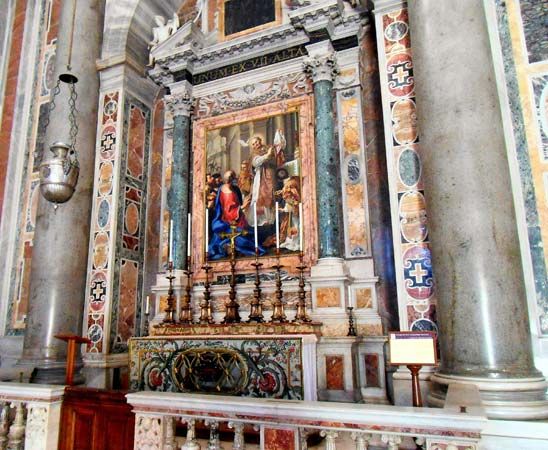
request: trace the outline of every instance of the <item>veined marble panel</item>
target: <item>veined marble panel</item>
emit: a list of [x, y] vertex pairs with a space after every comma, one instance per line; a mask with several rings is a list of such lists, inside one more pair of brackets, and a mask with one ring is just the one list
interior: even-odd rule
[[[405, 329], [419, 329], [436, 330], [435, 317], [435, 295], [428, 237], [428, 227], [426, 215], [426, 204], [422, 190], [420, 149], [416, 106], [414, 96], [413, 62], [407, 10], [403, 8], [387, 13], [378, 18], [382, 28], [382, 35], [384, 42], [382, 59], [381, 83], [386, 84], [383, 99], [391, 124], [386, 141], [388, 158], [387, 164], [391, 165], [389, 172], [393, 174], [389, 182], [397, 204], [397, 211], [398, 223], [392, 222], [394, 241], [395, 257], [400, 259], [396, 262], [398, 285], [398, 298], [400, 309], [400, 328]], [[407, 317], [401, 314], [407, 310]]]

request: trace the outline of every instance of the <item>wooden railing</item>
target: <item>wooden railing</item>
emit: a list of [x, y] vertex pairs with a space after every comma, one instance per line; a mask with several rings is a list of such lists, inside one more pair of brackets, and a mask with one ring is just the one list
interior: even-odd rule
[[[198, 450], [200, 443], [196, 437], [196, 426], [206, 427], [209, 432], [208, 442], [202, 442], [202, 447], [211, 450], [222, 449], [218, 430], [232, 430], [231, 443], [224, 443], [224, 448], [242, 449], [246, 444], [247, 431], [255, 430], [261, 449], [307, 449], [315, 438], [314, 446], [322, 439], [320, 446], [328, 450], [352, 448], [358, 450], [364, 450], [371, 446], [386, 448], [390, 450], [403, 449], [475, 450], [480, 448], [481, 432], [488, 420], [482, 416], [475, 416], [465, 413], [450, 413], [443, 409], [417, 408], [373, 405], [244, 398], [168, 393], [140, 392], [126, 395], [136, 414], [135, 449], [169, 449]], [[187, 426], [186, 436], [182, 442], [176, 436], [176, 432], [183, 424]]]
[[54, 386], [19, 383], [0, 383], [0, 450], [23, 450], [51, 450], [57, 448], [59, 436], [59, 428], [62, 402], [64, 391], [64, 386]]

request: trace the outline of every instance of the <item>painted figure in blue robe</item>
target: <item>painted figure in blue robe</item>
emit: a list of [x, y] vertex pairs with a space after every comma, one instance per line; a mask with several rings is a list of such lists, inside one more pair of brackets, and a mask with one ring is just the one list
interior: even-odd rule
[[[226, 237], [221, 237], [222, 233], [232, 233], [231, 225], [236, 225], [236, 232], [247, 232], [236, 237], [234, 241], [235, 245], [236, 255], [241, 254], [249, 256], [255, 256], [255, 250], [253, 229], [249, 227], [247, 220], [241, 208], [242, 202], [242, 195], [240, 190], [234, 183], [236, 176], [235, 171], [229, 170], [223, 174], [223, 184], [219, 187], [215, 202], [214, 217], [212, 223], [212, 237], [208, 246], [209, 259], [213, 260], [230, 257], [230, 238]], [[258, 247], [259, 255], [263, 255], [266, 251], [260, 246]]]

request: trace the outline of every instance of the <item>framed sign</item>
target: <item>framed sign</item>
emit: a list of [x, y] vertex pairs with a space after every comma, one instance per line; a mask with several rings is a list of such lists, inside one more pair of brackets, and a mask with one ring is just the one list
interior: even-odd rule
[[436, 340], [437, 336], [435, 332], [397, 331], [399, 332], [389, 332], [390, 364], [395, 365], [409, 365], [432, 366], [437, 365]]

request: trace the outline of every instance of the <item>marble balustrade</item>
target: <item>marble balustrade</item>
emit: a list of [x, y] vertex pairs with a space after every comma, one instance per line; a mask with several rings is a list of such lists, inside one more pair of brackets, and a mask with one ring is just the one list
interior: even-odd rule
[[49, 450], [57, 448], [59, 437], [59, 429], [64, 386], [42, 385], [19, 383], [0, 383], [0, 450], [11, 449], [40, 450]]
[[[278, 448], [297, 449], [307, 449], [307, 435], [315, 434], [317, 447], [331, 450], [340, 449], [353, 449], [360, 450], [369, 448], [408, 449], [437, 449], [480, 450], [479, 442], [487, 419], [482, 416], [439, 409], [399, 407], [375, 405], [260, 399], [152, 392], [140, 392], [126, 395], [136, 414], [135, 449], [150, 449], [181, 448], [185, 450], [204, 448], [220, 450], [219, 429], [232, 429], [234, 433], [233, 442], [223, 442], [221, 447], [237, 449], [258, 447], [245, 442], [244, 430], [258, 432], [260, 439], [260, 448], [266, 450]], [[203, 425], [209, 429], [209, 442], [196, 440], [195, 427]], [[186, 438], [175, 438], [175, 424], [186, 424], [188, 432]]]

